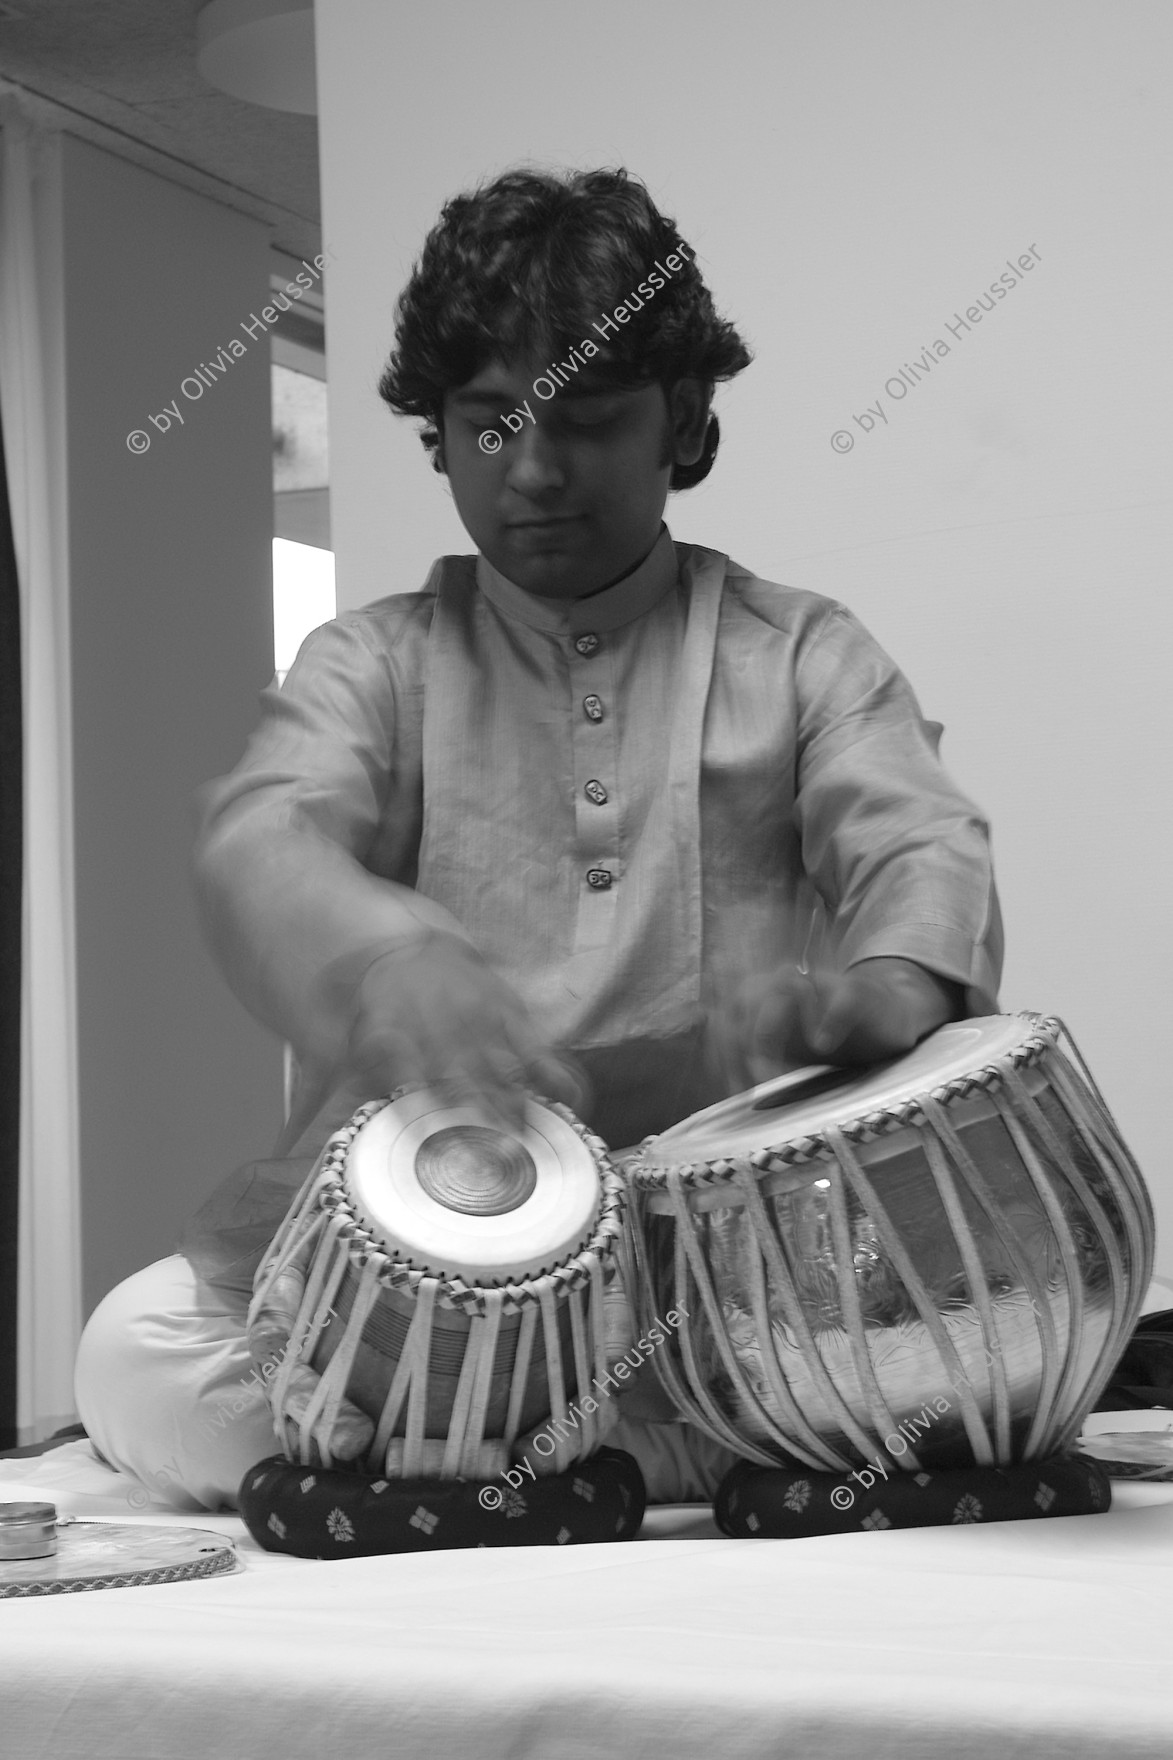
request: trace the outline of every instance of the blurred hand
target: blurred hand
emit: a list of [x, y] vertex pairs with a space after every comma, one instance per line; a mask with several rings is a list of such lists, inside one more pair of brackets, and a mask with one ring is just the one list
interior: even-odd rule
[[435, 1088], [451, 1103], [474, 1104], [515, 1132], [524, 1126], [524, 1085], [568, 1105], [580, 1116], [590, 1103], [586, 1079], [575, 1065], [541, 1042], [519, 997], [465, 941], [438, 931], [375, 958], [359, 983], [347, 1057], [348, 1075], [373, 1096], [390, 1093], [402, 1085], [421, 1083]]
[[729, 1076], [740, 1086], [751, 1086], [789, 1068], [820, 1062], [846, 1066], [875, 1063], [903, 1054], [940, 1026], [966, 1013], [961, 986], [933, 974], [911, 961], [892, 956], [864, 960], [841, 973], [827, 970], [803, 974], [791, 965], [750, 980], [740, 989], [718, 1031]]
[[[301, 1304], [314, 1243], [309, 1236], [301, 1250], [266, 1290], [264, 1298], [255, 1297], [248, 1317], [247, 1338], [251, 1359], [271, 1403], [276, 1374], [288, 1351], [290, 1337]], [[319, 1385], [320, 1376], [307, 1363], [294, 1365], [281, 1416], [274, 1412], [276, 1430], [289, 1460], [300, 1459], [298, 1425]], [[352, 1461], [367, 1452], [376, 1428], [371, 1418], [351, 1402], [343, 1398], [328, 1442], [333, 1461]], [[308, 1464], [321, 1465], [321, 1454], [316, 1442], [310, 1441]]]

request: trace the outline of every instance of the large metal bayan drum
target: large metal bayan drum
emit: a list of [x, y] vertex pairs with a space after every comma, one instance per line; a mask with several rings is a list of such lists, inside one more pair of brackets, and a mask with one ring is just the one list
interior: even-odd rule
[[[367, 1412], [376, 1428], [366, 1467], [388, 1477], [492, 1478], [508, 1467], [512, 1441], [549, 1421], [550, 1444], [537, 1449], [559, 1470], [596, 1448], [613, 1418], [606, 1399], [602, 1297], [623, 1230], [623, 1182], [607, 1160], [603, 1145], [562, 1106], [527, 1099], [525, 1127], [516, 1137], [494, 1127], [470, 1107], [445, 1105], [432, 1090], [416, 1088], [364, 1106], [331, 1138], [257, 1274], [249, 1326], [293, 1278], [298, 1310], [268, 1392], [289, 1458], [331, 1466], [330, 1439], [343, 1398]], [[295, 1400], [298, 1367], [307, 1365], [321, 1377], [307, 1407]]]
[[633, 1194], [631, 1229], [642, 1322], [669, 1303], [689, 1317], [652, 1359], [681, 1415], [752, 1462], [850, 1470], [863, 1459], [904, 1467], [1003, 1464], [1046, 1456], [1068, 1446], [1109, 1377], [1139, 1312], [1152, 1270], [1153, 1213], [1142, 1178], [1065, 1030], [1057, 1020], [1025, 1014], [972, 1020], [943, 1028], [905, 1057], [864, 1073], [821, 1069], [783, 1077], [716, 1105], [646, 1142], [625, 1168]]

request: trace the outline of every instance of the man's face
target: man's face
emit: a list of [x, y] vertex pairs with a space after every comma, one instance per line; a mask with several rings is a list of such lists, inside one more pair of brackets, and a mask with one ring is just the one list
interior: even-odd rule
[[694, 462], [701, 454], [708, 402], [698, 381], [682, 381], [673, 390], [671, 411], [660, 384], [609, 390], [580, 371], [550, 396], [551, 379], [542, 384], [545, 401], [534, 394], [533, 383], [544, 373], [550, 357], [493, 362], [444, 398], [442, 458], [461, 520], [478, 548], [501, 574], [523, 589], [548, 598], [576, 599], [600, 590], [633, 569], [655, 544], [665, 507], [673, 462]]

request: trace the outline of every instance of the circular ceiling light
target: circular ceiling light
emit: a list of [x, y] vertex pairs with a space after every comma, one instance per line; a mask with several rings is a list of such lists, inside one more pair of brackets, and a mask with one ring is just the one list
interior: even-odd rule
[[205, 79], [228, 94], [259, 105], [304, 114], [317, 113], [313, 0], [211, 0], [197, 15], [197, 66]]

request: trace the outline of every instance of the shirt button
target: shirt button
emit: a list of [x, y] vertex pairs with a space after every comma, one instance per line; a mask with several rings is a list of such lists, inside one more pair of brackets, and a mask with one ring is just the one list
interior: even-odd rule
[[592, 778], [584, 785], [584, 792], [587, 798], [595, 804], [603, 804], [607, 802], [608, 798], [607, 792], [598, 780]]
[[613, 876], [609, 870], [596, 868], [588, 871], [587, 876], [588, 885], [594, 890], [606, 890], [611, 886]]
[[583, 708], [589, 720], [596, 723], [603, 721], [604, 711], [602, 701], [597, 695], [591, 694], [583, 698]]
[[583, 656], [590, 656], [597, 650], [600, 644], [598, 636], [592, 633], [585, 633], [576, 638], [574, 645], [577, 652]]

